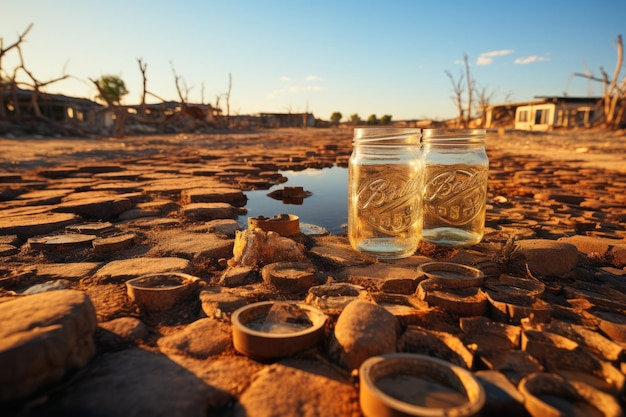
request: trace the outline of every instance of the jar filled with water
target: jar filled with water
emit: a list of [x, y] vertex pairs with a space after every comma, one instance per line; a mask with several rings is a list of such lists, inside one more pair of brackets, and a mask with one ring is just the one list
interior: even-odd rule
[[423, 153], [425, 174], [424, 193], [423, 239], [428, 242], [441, 245], [456, 246], [469, 246], [480, 242], [484, 234], [488, 170], [489, 163], [485, 148], [485, 129], [425, 129], [423, 133]]
[[349, 161], [348, 220], [348, 233], [350, 242], [354, 249], [378, 258], [387, 259], [407, 257], [415, 252], [421, 240], [423, 168], [420, 149], [421, 129], [383, 128], [358, 128], [354, 130], [353, 151]]

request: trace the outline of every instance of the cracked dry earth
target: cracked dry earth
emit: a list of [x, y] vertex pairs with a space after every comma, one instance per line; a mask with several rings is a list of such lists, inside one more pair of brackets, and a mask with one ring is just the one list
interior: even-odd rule
[[[286, 237], [259, 232], [271, 249], [250, 258], [239, 252], [246, 230], [246, 191], [284, 183], [283, 171], [346, 165], [351, 151], [351, 129], [310, 129], [123, 138], [0, 138], [0, 406], [3, 415], [30, 416], [68, 415], [257, 416], [360, 416], [358, 368], [366, 357], [393, 352], [410, 352], [438, 358], [471, 371], [487, 394], [481, 415], [542, 415], [533, 400], [539, 398], [568, 415], [621, 415], [624, 406], [626, 322], [626, 139], [625, 134], [588, 131], [542, 133], [488, 132], [487, 147], [490, 163], [487, 228], [483, 242], [470, 248], [453, 249], [423, 244], [413, 256], [402, 260], [379, 262], [350, 250], [346, 236], [309, 232]], [[300, 301], [321, 310], [328, 316], [319, 342], [310, 348], [271, 360], [254, 360], [234, 349], [230, 315], [244, 305], [267, 300]], [[127, 291], [127, 280], [164, 272], [198, 278], [190, 292], [164, 312], [141, 309]], [[417, 267], [436, 260], [472, 266], [484, 272], [484, 281], [466, 291], [423, 284], [429, 279]], [[542, 380], [558, 385], [557, 391], [550, 391]]]

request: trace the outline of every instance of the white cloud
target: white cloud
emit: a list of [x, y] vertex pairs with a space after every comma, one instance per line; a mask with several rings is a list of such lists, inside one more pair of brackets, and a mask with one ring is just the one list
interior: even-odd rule
[[293, 86], [289, 88], [289, 91], [293, 93], [304, 92], [308, 92], [306, 91], [312, 92], [316, 92], [321, 91], [322, 88], [318, 86], [303, 86], [305, 87], [297, 86]]
[[476, 62], [477, 65], [488, 65], [492, 63], [493, 62], [493, 58], [489, 57], [479, 56]]
[[532, 63], [537, 62], [549, 61], [551, 59], [549, 57], [534, 55], [522, 58], [516, 58], [514, 62], [516, 64], [518, 64], [523, 65]]
[[305, 92], [311, 92], [315, 93], [323, 90], [323, 87], [319, 86], [315, 86], [309, 85], [305, 86], [293, 85], [289, 85], [287, 84], [282, 88], [271, 91], [266, 97], [271, 100], [283, 95], [291, 94], [295, 94]]
[[[321, 91], [325, 88], [318, 85], [299, 85], [293, 82], [293, 80], [289, 77], [285, 75], [279, 78], [283, 85], [282, 87], [272, 91], [267, 94], [268, 100], [272, 100], [280, 96], [288, 94], [292, 94], [305, 93], [307, 92], [316, 93]], [[304, 83], [309, 83], [319, 81], [323, 81], [323, 78], [316, 75], [309, 75], [304, 78]]]
[[476, 64], [479, 65], [488, 65], [493, 63], [494, 57], [504, 56], [512, 54], [515, 51], [508, 49], [503, 50], [498, 50], [481, 53], [477, 59]]

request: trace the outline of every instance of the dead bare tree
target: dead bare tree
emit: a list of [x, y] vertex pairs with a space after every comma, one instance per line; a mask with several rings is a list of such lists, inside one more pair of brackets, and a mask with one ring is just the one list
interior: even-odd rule
[[[7, 117], [4, 101], [4, 92], [11, 89], [15, 92], [16, 87], [15, 82], [15, 71], [13, 77], [8, 77], [8, 73], [3, 70], [2, 59], [6, 54], [12, 50], [20, 47], [21, 43], [25, 41], [26, 36], [33, 26], [32, 22], [22, 34], [18, 35], [18, 39], [13, 43], [4, 48], [3, 38], [0, 38], [0, 119], [6, 119]], [[6, 78], [4, 74], [7, 74]]]
[[481, 122], [480, 126], [485, 128], [486, 120], [486, 112], [488, 107], [489, 107], [495, 91], [488, 92], [487, 87], [476, 87], [477, 103], [478, 107], [480, 111]]
[[623, 63], [623, 49], [622, 36], [618, 34], [616, 47], [617, 51], [617, 58], [615, 68], [611, 79], [602, 66], [600, 66], [601, 78], [597, 78], [591, 73], [587, 71], [584, 73], [574, 73], [574, 75], [602, 83], [603, 92], [602, 96], [601, 105], [602, 114], [603, 118], [602, 122], [605, 128], [610, 129], [617, 129], [622, 123], [626, 122], [625, 118], [626, 114], [626, 77], [620, 82], [618, 81]]
[[147, 63], [143, 62], [142, 58], [138, 58], [137, 60], [142, 77], [142, 90], [140, 108], [140, 112], [141, 116], [146, 116], [146, 106], [147, 84], [147, 78], [146, 74], [147, 68]]
[[226, 100], [226, 111], [227, 109], [226, 118], [226, 127], [230, 126], [229, 125], [230, 111], [230, 99], [232, 88], [232, 75], [233, 74], [229, 73], [229, 78], [228, 89], [226, 95], [225, 94]]
[[471, 119], [473, 102], [473, 93], [475, 89], [475, 80], [471, 78], [470, 72], [470, 68], [467, 54], [464, 54], [464, 63], [466, 75], [467, 93], [467, 104], [466, 115], [464, 123], [464, 127], [469, 127]]
[[172, 63], [171, 66], [174, 77], [176, 89], [180, 100], [181, 106], [183, 108], [185, 107], [188, 100], [189, 93], [193, 87], [188, 88], [185, 81], [177, 73]]
[[39, 118], [44, 118], [44, 117], [39, 106], [39, 100], [42, 94], [41, 88], [62, 80], [66, 79], [70, 76], [65, 73], [65, 69], [63, 75], [53, 79], [43, 82], [39, 81], [26, 67], [22, 53], [21, 48], [18, 44], [17, 49], [20, 61], [20, 66], [17, 68], [22, 70], [30, 78], [31, 82], [29, 83], [19, 83], [31, 88], [33, 92], [31, 96], [31, 103], [33, 110], [35, 116]]
[[188, 104], [188, 100], [189, 94], [193, 87], [187, 87], [186, 82], [177, 74], [173, 65], [172, 66], [172, 71], [173, 71], [176, 88], [179, 96], [181, 106], [181, 110], [178, 116], [174, 117], [182, 116], [179, 120], [189, 124], [186, 128], [196, 129], [200, 125], [206, 125], [207, 119], [205, 111], [199, 106]]
[[[452, 98], [457, 108], [458, 112], [457, 126], [466, 128], [470, 126], [472, 117], [472, 112], [475, 106], [474, 97], [476, 90], [476, 81], [471, 76], [469, 61], [467, 53], [463, 56], [464, 73], [461, 69], [458, 80], [455, 79], [450, 72], [446, 70], [445, 73], [452, 83], [453, 89], [453, 94]], [[467, 90], [467, 99], [465, 109], [463, 107], [463, 93]]]
[[446, 70], [445, 72], [452, 84], [453, 88], [453, 96], [451, 97], [455, 102], [457, 107], [458, 113], [457, 125], [460, 125], [464, 123], [464, 112], [463, 108], [462, 95], [464, 90], [463, 85], [463, 74], [460, 74], [459, 79], [455, 80], [451, 73]]

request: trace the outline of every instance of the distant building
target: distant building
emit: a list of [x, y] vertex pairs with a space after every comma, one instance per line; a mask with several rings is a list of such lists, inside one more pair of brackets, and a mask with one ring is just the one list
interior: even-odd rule
[[129, 113], [144, 116], [148, 120], [163, 121], [167, 121], [178, 115], [184, 115], [188, 117], [213, 126], [217, 125], [219, 116], [221, 116], [222, 110], [209, 104], [187, 103], [183, 104], [173, 101], [140, 105], [129, 105], [125, 106]]
[[599, 115], [598, 107], [601, 97], [578, 97], [536, 96], [536, 100], [524, 102], [509, 103], [489, 106], [486, 110], [485, 128], [506, 127], [513, 127], [520, 130], [543, 131], [559, 128], [589, 127]]
[[292, 127], [316, 127], [316, 119], [312, 113], [260, 113], [258, 116], [259, 123], [261, 127], [273, 128]]
[[91, 124], [95, 123], [97, 115], [103, 108], [101, 105], [88, 99], [70, 97], [58, 94], [51, 94], [42, 92], [36, 93], [31, 90], [17, 89], [5, 89], [2, 93], [2, 102], [5, 108], [5, 112], [9, 118], [25, 116], [36, 116], [37, 108], [42, 116], [54, 121], [64, 122], [73, 121], [80, 123], [84, 123]]

